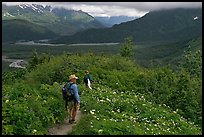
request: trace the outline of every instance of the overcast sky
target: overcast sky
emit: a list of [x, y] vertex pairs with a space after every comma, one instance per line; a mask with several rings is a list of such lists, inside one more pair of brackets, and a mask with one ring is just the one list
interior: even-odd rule
[[147, 13], [148, 12], [154, 10], [162, 9], [179, 8], [179, 7], [186, 8], [193, 8], [202, 7], [202, 2], [25, 2], [3, 2], [3, 4], [11, 5], [28, 4], [26, 3], [35, 4], [50, 5], [53, 7], [63, 7], [67, 9], [81, 10], [88, 13], [93, 16], [120, 16], [118, 15], [133, 16], [140, 17]]

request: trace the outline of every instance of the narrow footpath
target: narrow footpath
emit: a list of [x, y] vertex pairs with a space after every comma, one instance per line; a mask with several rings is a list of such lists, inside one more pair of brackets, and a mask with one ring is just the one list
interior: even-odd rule
[[[59, 124], [56, 124], [48, 130], [48, 134], [46, 135], [66, 135], [71, 131], [72, 131], [73, 126], [77, 125], [75, 124], [70, 124], [68, 118], [64, 120], [63, 123]], [[79, 111], [81, 110], [77, 111], [76, 119], [76, 123], [78, 122], [82, 115], [81, 111]]]

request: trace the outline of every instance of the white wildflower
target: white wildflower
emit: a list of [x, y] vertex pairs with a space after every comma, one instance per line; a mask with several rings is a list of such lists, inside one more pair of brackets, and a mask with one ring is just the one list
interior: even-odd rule
[[32, 133], [36, 133], [37, 131], [35, 128], [32, 132]]
[[8, 100], [4, 101], [7, 103], [10, 101]]
[[112, 121], [117, 122], [117, 120], [112, 118], [109, 120]]
[[110, 102], [111, 102], [111, 100], [107, 98], [105, 99]]
[[97, 131], [100, 133], [102, 133], [104, 131], [101, 129]]
[[89, 112], [92, 114], [94, 114], [94, 112], [92, 111]]
[[104, 100], [100, 100], [100, 102], [106, 102]]

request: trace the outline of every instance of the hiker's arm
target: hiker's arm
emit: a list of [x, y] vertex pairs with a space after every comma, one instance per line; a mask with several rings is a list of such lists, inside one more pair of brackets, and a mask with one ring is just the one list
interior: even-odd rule
[[89, 77], [89, 78], [92, 83], [93, 81], [93, 80], [90, 74]]
[[80, 98], [79, 97], [77, 85], [75, 85], [77, 84], [73, 85], [74, 94], [75, 100], [76, 98], [77, 103], [80, 103]]

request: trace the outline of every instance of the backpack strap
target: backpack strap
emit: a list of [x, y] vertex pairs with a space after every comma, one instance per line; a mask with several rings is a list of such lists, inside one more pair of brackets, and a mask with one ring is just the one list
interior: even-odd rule
[[[67, 89], [68, 89], [68, 93], [70, 91], [71, 92], [71, 86], [75, 83], [71, 83], [70, 81], [70, 83]], [[71, 93], [71, 94], [72, 94], [73, 93]]]

